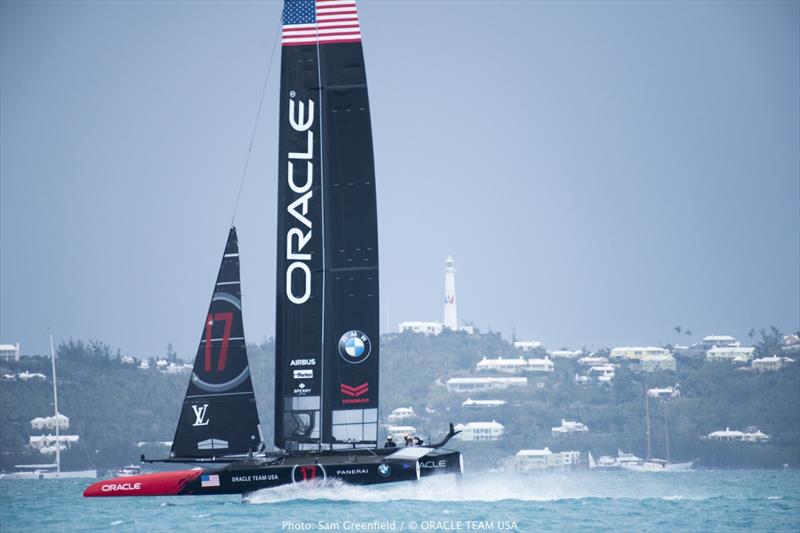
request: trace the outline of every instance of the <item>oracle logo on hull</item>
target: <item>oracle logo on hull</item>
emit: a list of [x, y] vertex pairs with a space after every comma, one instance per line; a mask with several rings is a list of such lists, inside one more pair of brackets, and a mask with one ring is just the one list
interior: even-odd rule
[[[289, 108], [289, 123], [294, 131], [300, 133], [307, 132], [307, 147], [305, 152], [289, 152], [287, 158], [288, 174], [287, 181], [290, 190], [298, 196], [287, 206], [287, 211], [294, 219], [295, 226], [288, 229], [286, 236], [286, 257], [288, 265], [286, 271], [286, 295], [290, 302], [298, 305], [307, 302], [311, 295], [311, 271], [309, 265], [311, 254], [303, 251], [310, 241], [312, 234], [312, 221], [307, 217], [312, 196], [313, 174], [314, 133], [311, 129], [314, 119], [314, 101], [309, 99], [307, 103], [294, 101], [295, 91], [290, 91]], [[296, 180], [294, 165], [295, 161], [306, 161], [305, 181], [299, 184]]]
[[139, 481], [135, 483], [129, 483], [107, 484], [101, 486], [101, 491], [104, 492], [125, 491], [129, 491], [140, 490], [142, 485]]

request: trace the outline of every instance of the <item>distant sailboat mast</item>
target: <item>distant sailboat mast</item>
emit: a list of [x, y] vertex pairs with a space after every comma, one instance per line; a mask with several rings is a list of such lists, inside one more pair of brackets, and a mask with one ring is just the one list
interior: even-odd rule
[[646, 400], [646, 459], [649, 460], [651, 459], [651, 438], [650, 440], [651, 432], [650, 426], [649, 407], [649, 396], [647, 393], [647, 387], [645, 396]]
[[60, 440], [59, 417], [57, 393], [55, 357], [53, 339], [52, 333], [50, 335], [50, 345], [52, 369], [53, 387], [55, 419], [56, 445], [56, 459], [57, 473], [61, 473], [60, 466]]

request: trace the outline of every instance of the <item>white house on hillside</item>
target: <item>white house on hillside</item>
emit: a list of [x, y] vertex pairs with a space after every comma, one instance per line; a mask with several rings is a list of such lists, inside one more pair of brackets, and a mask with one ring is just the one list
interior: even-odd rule
[[541, 348], [542, 343], [538, 341], [515, 341], [513, 343], [514, 347], [523, 351], [531, 351], [537, 348]]
[[641, 357], [640, 362], [641, 371], [650, 373], [658, 371], [667, 370], [675, 371], [677, 366], [676, 359], [668, 353], [663, 355], [646, 355]]
[[551, 430], [553, 435], [561, 435], [571, 433], [575, 433], [588, 432], [589, 428], [584, 424], [579, 422], [573, 421], [568, 421], [562, 418], [561, 425], [557, 427], [553, 427]]
[[610, 359], [621, 358], [631, 360], [639, 360], [646, 356], [659, 356], [670, 355], [669, 350], [662, 348], [652, 346], [648, 347], [634, 346], [635, 347], [626, 346], [624, 347], [617, 347], [611, 350], [610, 355]]
[[394, 421], [415, 417], [415, 412], [412, 406], [407, 407], [401, 407], [394, 409], [387, 419]]
[[552, 373], [554, 370], [554, 363], [547, 357], [543, 358], [545, 359], [534, 358], [528, 359], [528, 363], [527, 370], [531, 372], [548, 373]]
[[432, 335], [438, 335], [442, 332], [444, 327], [443, 324], [437, 321], [428, 322], [420, 321], [407, 321], [399, 324], [399, 332], [403, 333], [407, 331], [419, 334]]
[[514, 465], [517, 469], [522, 471], [533, 470], [557, 470], [571, 468], [578, 464], [580, 460], [580, 451], [574, 451], [552, 452], [547, 446], [543, 449], [526, 449], [520, 450], [515, 454]]
[[492, 422], [470, 422], [466, 424], [457, 424], [454, 429], [462, 432], [458, 436], [461, 440], [468, 441], [495, 441], [501, 438], [505, 429], [503, 425], [493, 420]]
[[528, 364], [527, 360], [523, 358], [518, 358], [504, 359], [502, 356], [495, 359], [488, 359], [484, 356], [481, 361], [477, 363], [476, 368], [479, 371], [484, 371], [488, 370], [493, 371], [497, 371], [513, 373], [527, 369]]
[[706, 360], [716, 362], [721, 361], [746, 362], [754, 357], [754, 347], [727, 346], [725, 347], [711, 347], [706, 353]]
[[778, 370], [783, 367], [786, 363], [790, 363], [794, 360], [786, 357], [771, 356], [753, 360], [751, 365], [754, 370], [763, 371], [773, 371]]
[[36, 417], [30, 421], [31, 427], [38, 430], [45, 429], [55, 429], [57, 424], [59, 429], [69, 429], [69, 417], [60, 413], [56, 415], [45, 417]]
[[19, 361], [20, 357], [20, 345], [18, 341], [16, 344], [0, 344], [0, 360], [4, 360], [8, 361], [10, 360]]
[[579, 350], [572, 351], [570, 350], [550, 350], [547, 352], [550, 357], [557, 358], [559, 357], [564, 358], [575, 358], [583, 355], [583, 352]]
[[472, 400], [471, 398], [467, 398], [463, 403], [462, 401], [462, 407], [477, 408], [485, 408], [498, 407], [506, 404], [506, 400]]
[[526, 377], [468, 377], [466, 378], [451, 378], [446, 383], [448, 392], [463, 392], [484, 391], [501, 389], [505, 389], [512, 386], [523, 386], [527, 385], [528, 381]]
[[661, 399], [672, 399], [680, 396], [680, 391], [677, 387], [670, 387], [672, 386], [664, 388], [652, 388], [647, 390], [647, 395], [652, 398]]
[[710, 335], [703, 338], [699, 345], [706, 350], [716, 347], [735, 347], [741, 345], [734, 337], [725, 335]]

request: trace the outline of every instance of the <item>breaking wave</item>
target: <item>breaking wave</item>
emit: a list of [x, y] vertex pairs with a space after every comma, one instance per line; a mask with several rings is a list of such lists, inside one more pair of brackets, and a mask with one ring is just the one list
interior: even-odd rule
[[465, 476], [460, 482], [455, 476], [445, 475], [426, 478], [414, 483], [396, 483], [379, 486], [360, 486], [350, 485], [338, 479], [318, 480], [307, 483], [288, 485], [256, 491], [243, 496], [243, 502], [253, 504], [265, 504], [299, 500], [341, 501], [375, 503], [403, 500], [414, 501], [468, 502], [472, 501], [491, 502], [510, 500], [544, 502], [561, 500], [604, 499], [622, 499], [701, 500], [717, 497], [721, 494], [685, 494], [675, 495], [674, 486], [658, 484], [643, 491], [641, 484], [633, 485], [622, 483], [603, 483], [601, 479], [592, 479], [587, 476], [549, 475], [520, 476], [512, 474], [488, 473], [480, 476]]

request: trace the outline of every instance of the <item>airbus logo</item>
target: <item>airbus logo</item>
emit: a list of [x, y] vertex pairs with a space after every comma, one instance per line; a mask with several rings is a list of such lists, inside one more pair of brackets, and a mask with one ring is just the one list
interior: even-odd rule
[[294, 359], [290, 361], [290, 366], [316, 366], [316, 358], [303, 358], [301, 359]]

